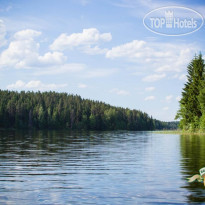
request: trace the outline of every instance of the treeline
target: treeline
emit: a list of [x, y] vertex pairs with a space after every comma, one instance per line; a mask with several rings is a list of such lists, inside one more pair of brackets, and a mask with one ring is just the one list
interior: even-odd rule
[[0, 90], [0, 127], [5, 128], [16, 128], [25, 129], [29, 128], [44, 129], [74, 129], [97, 130], [147, 130], [164, 129], [168, 124], [153, 119], [146, 114], [140, 111], [111, 106], [102, 102], [83, 99], [79, 96], [75, 95], [68, 95], [67, 93], [45, 92], [23, 92], [6, 91]]
[[176, 118], [176, 119], [180, 119], [180, 125], [179, 123], [180, 128], [184, 130], [195, 131], [202, 130], [200, 131], [205, 131], [205, 66], [204, 61], [202, 57], [202, 54], [197, 55], [199, 56], [195, 56], [188, 66], [187, 69], [187, 81], [185, 85], [184, 86], [182, 93], [182, 97], [180, 101], [180, 108], [177, 113]]
[[158, 130], [177, 130], [179, 126], [179, 122], [177, 121], [166, 122], [157, 120], [155, 120], [155, 129]]

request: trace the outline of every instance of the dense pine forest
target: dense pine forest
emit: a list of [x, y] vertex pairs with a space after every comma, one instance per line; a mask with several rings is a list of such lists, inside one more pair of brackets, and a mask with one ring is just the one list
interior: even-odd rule
[[176, 118], [176, 119], [180, 119], [180, 123], [179, 125], [181, 129], [191, 131], [205, 131], [205, 66], [204, 61], [201, 54], [195, 56], [193, 60], [190, 63], [187, 68], [187, 81], [185, 85], [184, 86], [182, 93], [182, 97], [180, 101], [180, 108], [177, 113]]
[[29, 128], [42, 129], [73, 129], [96, 130], [144, 130], [167, 129], [176, 129], [178, 123], [174, 122], [168, 123], [153, 119], [147, 114], [137, 110], [132, 110], [119, 107], [115, 107], [101, 102], [83, 99], [79, 96], [75, 95], [68, 95], [67, 93], [45, 92], [23, 92], [6, 91], [0, 90], [0, 128], [16, 128], [25, 129]]

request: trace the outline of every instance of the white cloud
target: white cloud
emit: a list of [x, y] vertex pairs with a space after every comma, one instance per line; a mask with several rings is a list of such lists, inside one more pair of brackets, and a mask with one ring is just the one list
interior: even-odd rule
[[171, 78], [177, 79], [179, 75], [180, 74], [176, 74]]
[[50, 66], [46, 68], [42, 69], [43, 68], [36, 68], [34, 72], [32, 74], [36, 76], [50, 75], [69, 74], [75, 74], [75, 73], [79, 76], [77, 77], [86, 78], [92, 78], [107, 77], [113, 74], [118, 70], [114, 69], [90, 69], [84, 64], [71, 63], [69, 64], [70, 63], [56, 66]]
[[107, 51], [106, 56], [108, 58], [112, 58], [110, 59], [123, 57], [132, 58], [138, 58], [142, 57], [142, 51], [146, 43], [147, 42], [143, 41], [134, 40], [134, 41], [118, 46], [112, 48], [111, 50]]
[[50, 65], [56, 64], [60, 64], [64, 63], [67, 59], [65, 55], [64, 57], [64, 54], [60, 52], [49, 52], [45, 53], [43, 56], [39, 56], [38, 58], [39, 62], [43, 63], [41, 64], [47, 64], [45, 65], [52, 64]]
[[[155, 69], [157, 73], [158, 72], [172, 72], [170, 71], [180, 72], [184, 70], [189, 62], [192, 58], [193, 57], [193, 53], [197, 50], [196, 46], [192, 45], [186, 45], [182, 44], [174, 45], [175, 47], [174, 49], [173, 46], [168, 44], [167, 43], [164, 49], [169, 51], [169, 56], [168, 54], [167, 58], [164, 59], [163, 58], [161, 63], [164, 65], [160, 66], [157, 66], [159, 67]], [[176, 49], [178, 50], [175, 50]]]
[[14, 38], [17, 40], [30, 40], [28, 39], [32, 40], [32, 39], [41, 35], [41, 32], [39, 31], [34, 30], [30, 29], [25, 29], [27, 30], [22, 30], [17, 32], [14, 34]]
[[163, 107], [163, 109], [164, 111], [169, 110], [169, 107]]
[[38, 55], [37, 51], [39, 47], [39, 44], [38, 44], [32, 40], [15, 40], [10, 43], [8, 48], [1, 53], [0, 58], [0, 66], [3, 67], [4, 67], [25, 68], [30, 65], [34, 63], [38, 57]]
[[0, 19], [0, 47], [4, 46], [6, 43], [6, 38], [5, 40], [6, 32], [6, 26], [4, 24], [3, 20]]
[[145, 91], [151, 91], [155, 90], [155, 87], [149, 87], [145, 88]]
[[106, 52], [106, 58], [114, 59], [118, 58], [127, 60], [133, 62], [139, 63], [141, 68], [144, 68], [144, 62], [146, 62], [146, 68], [150, 68], [155, 71], [164, 73], [167, 72], [182, 72], [192, 58], [194, 53], [198, 52], [198, 46], [194, 44], [173, 43], [155, 42], [150, 42], [139, 40], [133, 40], [133, 41], [114, 47]]
[[144, 72], [138, 71], [137, 71], [133, 73], [133, 75], [138, 76], [143, 76], [144, 74]]
[[[101, 41], [109, 41], [113, 38], [112, 37], [110, 33], [102, 33], [102, 34], [95, 28], [90, 28], [88, 29], [83, 29], [82, 33], [74, 33], [70, 35], [68, 35], [64, 33], [62, 34], [56, 39], [54, 41], [50, 46], [50, 49], [53, 50], [58, 50], [63, 51], [61, 50], [69, 49], [74, 47], [83, 46], [87, 47], [87, 49], [91, 49], [91, 46], [94, 45], [98, 44]], [[92, 49], [96, 50], [97, 48], [98, 52], [99, 52], [100, 49], [97, 47]]]
[[59, 88], [62, 88], [67, 86], [67, 84], [45, 84], [40, 81], [30, 81], [27, 83], [24, 82], [20, 80], [19, 80], [17, 81], [16, 82], [16, 83], [8, 85], [7, 88], [7, 89], [16, 90], [38, 90], [42, 91], [47, 90], [55, 90]]
[[122, 90], [115, 88], [109, 91], [112, 93], [116, 93], [114, 94], [126, 96], [130, 94], [130, 92], [125, 90]]
[[84, 53], [91, 55], [101, 54], [105, 54], [108, 50], [109, 49], [102, 49], [97, 46], [92, 47], [90, 46], [86, 46], [81, 49]]
[[85, 84], [82, 83], [78, 84], [78, 88], [85, 88], [89, 87]]
[[173, 67], [169, 65], [162, 65], [164, 66], [161, 66], [155, 70], [158, 72], [163, 72], [168, 71]]
[[148, 101], [155, 100], [155, 96], [148, 96], [143, 100]]
[[154, 75], [149, 75], [143, 78], [142, 80], [145, 82], [154, 82], [162, 79], [166, 77], [166, 74], [152, 74]]
[[179, 76], [179, 80], [186, 81], [187, 79], [187, 78], [186, 74], [183, 74]]
[[[126, 8], [131, 8], [133, 12], [132, 11], [132, 16], [134, 16], [138, 18], [141, 17], [143, 18], [145, 15], [145, 11], [147, 11], [147, 12], [157, 8], [168, 6], [168, 7], [173, 4], [173, 1], [167, 1], [157, 0], [159, 1], [153, 0], [146, 0], [148, 1], [142, 0], [120, 0], [116, 1], [111, 1], [114, 6]], [[205, 10], [204, 6], [200, 5], [195, 5], [186, 3], [187, 8], [191, 8], [198, 12], [203, 14]], [[183, 11], [185, 12], [180, 11], [180, 14], [178, 11], [177, 16], [184, 18], [187, 17], [188, 19], [189, 15], [189, 12]], [[174, 4], [176, 6], [183, 6], [178, 2], [180, 1], [175, 1]]]
[[22, 88], [26, 85], [25, 84], [23, 81], [19, 80], [17, 81], [16, 82], [16, 83], [8, 85], [7, 88], [10, 89], [17, 89]]
[[54, 75], [70, 73], [74, 73], [82, 71], [86, 68], [86, 65], [82, 64], [72, 63], [70, 64], [66, 64], [55, 66], [57, 65], [53, 66], [49, 66], [48, 68], [40, 69], [36, 69], [36, 71], [32, 74], [37, 76], [46, 75]]
[[37, 67], [42, 66], [57, 65], [62, 64], [66, 61], [66, 57], [63, 53], [57, 52], [48, 52], [41, 56], [39, 53], [40, 44], [34, 40], [36, 39], [35, 38], [41, 35], [41, 32], [29, 29], [25, 30], [23, 30], [15, 33], [13, 41], [11, 41], [7, 49], [4, 50], [0, 55], [0, 67], [13, 68], [21, 69]]
[[169, 102], [167, 103], [171, 102], [171, 101], [173, 97], [173, 95], [169, 95], [165, 97], [166, 102]]
[[187, 79], [187, 75], [185, 74], [176, 74], [172, 77], [175, 79], [178, 79], [182, 81], [186, 81]]
[[106, 77], [111, 75], [115, 73], [116, 71], [116, 69], [108, 69], [110, 70], [106, 69], [94, 69], [96, 70], [91, 70], [85, 73], [84, 76], [85, 78], [89, 78], [102, 77]]
[[[144, 11], [144, 8], [149, 9], [149, 10], [152, 9], [161, 7], [163, 5], [168, 5], [168, 6], [170, 5], [169, 1], [167, 2], [166, 2], [156, 1], [158, 2], [151, 0], [146, 1], [142, 0], [118, 0], [120, 1], [112, 2], [112, 4], [118, 7], [129, 8], [136, 9], [134, 10], [135, 12], [137, 8], [138, 13], [139, 11], [142, 16], [143, 13], [143, 18], [145, 14], [141, 11]], [[139, 17], [139, 15], [136, 16]], [[141, 8], [144, 7], [143, 9]]]

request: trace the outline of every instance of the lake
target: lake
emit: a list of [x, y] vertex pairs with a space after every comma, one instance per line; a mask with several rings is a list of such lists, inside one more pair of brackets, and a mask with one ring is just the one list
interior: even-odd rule
[[10, 204], [29, 205], [44, 204], [48, 205], [71, 204], [108, 204], [112, 205], [121, 204], [181, 204], [195, 202], [205, 202], [205, 188], [202, 183], [188, 183], [186, 178], [198, 173], [199, 168], [205, 167], [205, 136], [197, 136], [191, 135], [185, 136], [174, 134], [161, 134], [150, 132], [115, 131], [111, 132], [80, 132], [58, 131], [6, 131], [0, 130], [0, 205]]

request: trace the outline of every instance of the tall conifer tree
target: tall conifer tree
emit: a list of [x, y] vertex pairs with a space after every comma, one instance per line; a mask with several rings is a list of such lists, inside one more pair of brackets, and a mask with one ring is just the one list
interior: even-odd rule
[[200, 118], [202, 115], [201, 107], [199, 101], [199, 97], [200, 91], [204, 82], [204, 61], [202, 58], [201, 52], [199, 55], [194, 57], [194, 58], [190, 63], [187, 68], [188, 75], [187, 76], [187, 82], [186, 82], [182, 92], [182, 97], [180, 101], [180, 108], [177, 113], [176, 118], [176, 119], [180, 119], [180, 127], [183, 129], [189, 129], [194, 130], [192, 129], [198, 128]]

